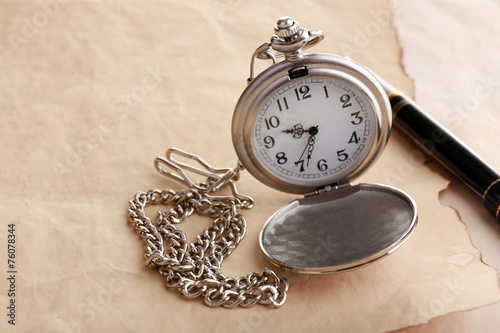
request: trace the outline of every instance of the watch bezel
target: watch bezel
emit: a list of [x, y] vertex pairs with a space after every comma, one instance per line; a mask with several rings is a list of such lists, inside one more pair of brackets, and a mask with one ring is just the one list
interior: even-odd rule
[[[305, 55], [301, 61], [292, 63], [284, 60], [271, 66], [258, 75], [246, 88], [240, 97], [236, 105], [232, 122], [232, 139], [235, 150], [244, 167], [256, 178], [267, 185], [284, 192], [305, 194], [315, 191], [318, 187], [350, 182], [368, 170], [379, 156], [387, 142], [391, 128], [392, 113], [389, 101], [384, 90], [374, 75], [361, 65], [349, 59], [331, 54], [314, 53]], [[340, 178], [331, 177], [335, 181], [322, 184], [320, 186], [307, 184], [302, 185], [292, 184], [272, 174], [267, 168], [262, 165], [254, 152], [251, 137], [254, 121], [257, 116], [264, 101], [279, 87], [302, 78], [289, 79], [289, 70], [306, 66], [309, 75], [319, 75], [339, 78], [361, 90], [374, 111], [376, 119], [374, 140], [365, 159], [354, 168], [346, 177]]]

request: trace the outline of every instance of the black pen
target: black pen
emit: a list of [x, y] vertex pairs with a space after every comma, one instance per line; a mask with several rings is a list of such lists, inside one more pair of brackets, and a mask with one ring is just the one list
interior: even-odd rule
[[500, 211], [500, 174], [495, 170], [452, 133], [418, 106], [413, 100], [383, 80], [379, 78], [380, 82], [388, 95], [393, 112], [394, 124], [413, 140], [418, 146], [440, 163], [482, 198], [485, 208], [490, 212], [500, 221], [499, 215]]

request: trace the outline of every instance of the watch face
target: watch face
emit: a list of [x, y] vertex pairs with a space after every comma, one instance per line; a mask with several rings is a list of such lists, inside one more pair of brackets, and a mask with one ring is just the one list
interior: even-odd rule
[[368, 155], [376, 134], [376, 123], [375, 114], [360, 84], [354, 81], [349, 82], [339, 77], [320, 75], [312, 75], [287, 82], [270, 93], [261, 105], [254, 120], [251, 136], [251, 141], [255, 156], [264, 168], [280, 180], [289, 184], [315, 186], [331, 184], [330, 180], [346, 178]]
[[391, 128], [390, 106], [386, 94], [374, 76], [360, 65], [343, 57], [321, 54], [310, 54], [298, 63], [281, 62], [272, 66], [255, 78], [247, 87], [236, 105], [232, 127], [232, 136], [235, 149], [242, 163], [251, 174], [264, 183], [277, 189], [294, 193], [310, 193], [319, 187], [347, 183], [361, 174], [377, 159], [386, 143]]

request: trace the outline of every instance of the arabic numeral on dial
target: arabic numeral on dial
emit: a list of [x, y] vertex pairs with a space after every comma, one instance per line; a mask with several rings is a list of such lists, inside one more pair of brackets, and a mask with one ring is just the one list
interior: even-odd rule
[[263, 140], [265, 144], [264, 146], [269, 149], [274, 147], [275, 142], [274, 138], [270, 136], [265, 136]]
[[295, 88], [294, 90], [296, 95], [297, 101], [299, 101], [302, 99], [310, 98], [311, 96], [310, 92], [309, 94], [310, 89], [309, 86], [305, 85], [303, 87], [302, 85], [299, 89]]
[[304, 172], [305, 171], [304, 164], [304, 160], [300, 160], [296, 162], [295, 161], [295, 166], [299, 166], [300, 163], [300, 172]]
[[358, 136], [357, 135], [356, 131], [354, 131], [351, 136], [350, 141], [349, 139], [348, 143], [353, 143], [358, 144], [360, 140]]
[[327, 98], [329, 98], [329, 95], [328, 90], [326, 85], [322, 88], [324, 88], [325, 96]]
[[337, 152], [338, 160], [342, 162], [347, 160], [349, 156], [348, 155], [345, 151], [347, 149], [343, 149], [338, 151]]
[[279, 111], [287, 110], [289, 109], [288, 104], [286, 98], [286, 96], [285, 98], [284, 96], [282, 100], [279, 99], [276, 101], [278, 105]]
[[355, 125], [358, 125], [362, 123], [363, 119], [362, 115], [361, 117], [360, 115], [360, 111], [352, 113], [351, 112], [351, 116], [353, 116], [356, 118], [353, 120], [351, 120], [351, 123]]
[[343, 104], [342, 108], [344, 108], [352, 106], [352, 103], [349, 103], [350, 99], [350, 96], [347, 94], [345, 94], [340, 97], [340, 100]]
[[276, 154], [277, 163], [281, 165], [281, 164], [285, 164], [288, 160], [286, 157], [284, 152], [280, 152]]
[[318, 170], [321, 171], [326, 171], [328, 168], [327, 161], [323, 159], [322, 159], [318, 161], [317, 166]]
[[280, 123], [279, 118], [275, 116], [271, 116], [270, 118], [265, 118], [265, 123], [268, 130], [269, 130], [272, 128], [276, 128], [278, 127]]

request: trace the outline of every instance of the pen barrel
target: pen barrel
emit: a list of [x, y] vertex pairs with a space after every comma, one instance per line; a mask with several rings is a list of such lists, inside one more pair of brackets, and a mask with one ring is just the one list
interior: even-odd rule
[[500, 176], [496, 171], [460, 140], [448, 130], [425, 112], [414, 102], [408, 97], [403, 94], [398, 94], [390, 97], [390, 100], [394, 116], [394, 124], [409, 136], [421, 148], [439, 162], [473, 190], [476, 194], [482, 198], [485, 208], [491, 212], [499, 221], [500, 195]]

